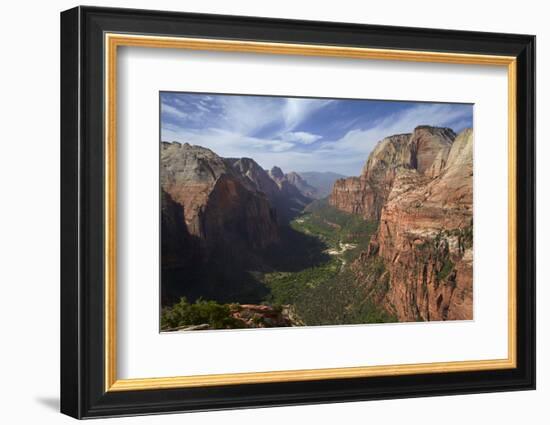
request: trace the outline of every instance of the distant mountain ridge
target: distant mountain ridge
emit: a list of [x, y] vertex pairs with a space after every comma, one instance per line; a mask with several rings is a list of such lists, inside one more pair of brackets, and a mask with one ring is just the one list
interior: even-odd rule
[[296, 172], [303, 180], [305, 180], [308, 186], [313, 188], [314, 190], [310, 195], [316, 199], [321, 199], [329, 196], [332, 191], [335, 181], [347, 177], [344, 175], [332, 172], [320, 172], [311, 171], [307, 172]]

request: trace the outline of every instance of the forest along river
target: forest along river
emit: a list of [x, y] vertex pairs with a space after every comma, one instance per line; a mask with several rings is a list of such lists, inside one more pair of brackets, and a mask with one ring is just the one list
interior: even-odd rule
[[[329, 248], [325, 249], [323, 252], [331, 256], [334, 256], [341, 261], [341, 270], [346, 264], [346, 259], [342, 256], [346, 251], [353, 250], [358, 247], [358, 243], [350, 243], [339, 240], [335, 243], [332, 238], [327, 238], [321, 233], [316, 234], [311, 231], [308, 226], [311, 215], [307, 214], [293, 220], [291, 224], [296, 230], [301, 230], [308, 235], [317, 236], [322, 241], [328, 244]], [[341, 225], [325, 220], [323, 220], [319, 213], [317, 216], [314, 216], [314, 220], [319, 221], [321, 218], [321, 225], [324, 224], [329, 227], [336, 229], [338, 231], [342, 229]]]
[[377, 222], [365, 220], [360, 216], [343, 212], [329, 205], [326, 199], [314, 202], [307, 207], [302, 214], [291, 221], [290, 226], [296, 240], [292, 245], [292, 251], [286, 257], [296, 258], [295, 264], [290, 264], [285, 267], [277, 267], [275, 271], [263, 274], [262, 281], [269, 287], [270, 293], [266, 301], [273, 305], [294, 305], [298, 315], [302, 317], [306, 308], [310, 312], [312, 304], [332, 302], [331, 288], [337, 284], [344, 290], [353, 285], [353, 276], [346, 272], [347, 266], [367, 249], [370, 238], [377, 228]]

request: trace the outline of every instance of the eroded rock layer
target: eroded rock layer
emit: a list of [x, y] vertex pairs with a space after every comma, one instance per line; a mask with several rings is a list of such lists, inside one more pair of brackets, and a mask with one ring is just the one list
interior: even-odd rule
[[389, 137], [381, 141], [370, 155], [360, 177], [341, 179], [335, 185], [329, 202], [341, 210], [361, 215], [367, 219], [379, 219], [379, 229], [372, 239], [367, 253], [356, 260], [358, 264], [372, 261], [374, 257], [383, 259], [389, 278], [384, 281], [384, 296], [377, 298], [400, 321], [473, 319], [473, 290], [472, 286], [473, 236], [472, 208], [473, 202], [473, 134], [470, 128], [456, 136], [450, 129], [422, 126], [416, 128], [413, 133]]
[[163, 143], [161, 150], [161, 188], [176, 203], [182, 207], [186, 228], [190, 234], [200, 239], [207, 250], [222, 245], [246, 246], [253, 249], [266, 247], [278, 240], [278, 230], [275, 212], [271, 206], [265, 193], [254, 186], [250, 180], [238, 172], [229, 164], [210, 150], [202, 147], [176, 143]]

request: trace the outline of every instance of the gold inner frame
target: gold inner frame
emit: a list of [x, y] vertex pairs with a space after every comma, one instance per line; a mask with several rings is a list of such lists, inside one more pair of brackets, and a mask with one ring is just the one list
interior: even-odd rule
[[[105, 33], [105, 135], [105, 283], [105, 391], [122, 391], [243, 384], [400, 375], [505, 369], [516, 368], [516, 254], [517, 250], [516, 225], [516, 58], [512, 56], [501, 56], [349, 47], [225, 40], [134, 35]], [[117, 50], [119, 46], [241, 52], [269, 54], [315, 56], [418, 62], [505, 66], [508, 73], [508, 357], [504, 359], [351, 367], [244, 373], [122, 379], [117, 378], [116, 366], [117, 360], [116, 287], [117, 244], [116, 239], [117, 183], [116, 179], [117, 67]]]

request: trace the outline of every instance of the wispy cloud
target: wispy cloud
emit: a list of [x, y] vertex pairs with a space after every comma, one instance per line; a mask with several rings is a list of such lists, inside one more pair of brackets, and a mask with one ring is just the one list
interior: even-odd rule
[[308, 145], [314, 143], [322, 138], [322, 136], [316, 134], [300, 131], [297, 132], [289, 132], [281, 134], [281, 139], [284, 141], [294, 142]]
[[279, 109], [276, 100], [269, 98], [261, 98], [245, 96], [225, 96], [220, 99], [221, 112], [218, 118], [221, 120], [220, 124], [226, 128], [244, 135], [250, 135], [275, 122], [279, 115]]
[[305, 119], [312, 115], [317, 111], [333, 102], [333, 100], [321, 99], [287, 98], [282, 112], [286, 132], [293, 130], [299, 126]]
[[448, 126], [458, 131], [472, 125], [472, 105], [399, 102], [361, 101], [244, 96], [171, 94], [162, 97], [161, 114], [161, 136], [163, 140], [186, 142], [207, 147], [224, 157], [252, 157], [265, 168], [277, 165], [288, 171], [333, 171], [349, 175], [357, 175], [377, 142], [390, 135], [412, 132], [417, 125]]
[[176, 107], [170, 105], [162, 102], [161, 107], [161, 113], [165, 114], [181, 119], [185, 119], [189, 118], [189, 115]]
[[255, 159], [257, 155], [261, 153], [284, 152], [293, 148], [295, 144], [287, 141], [249, 136], [236, 132], [213, 128], [204, 129], [199, 131], [184, 129], [172, 126], [162, 127], [162, 132], [161, 136], [163, 141], [177, 141], [181, 143], [188, 143], [210, 148], [218, 154], [225, 157], [252, 157]]
[[471, 120], [471, 108], [457, 108], [456, 106], [447, 104], [433, 104], [419, 103], [412, 107], [401, 112], [393, 113], [383, 117], [371, 124], [371, 127], [365, 129], [357, 128], [350, 130], [342, 137], [336, 140], [324, 142], [320, 148], [331, 152], [335, 151], [339, 154], [359, 154], [368, 155], [377, 143], [386, 137], [397, 134], [410, 133], [419, 125], [426, 125], [447, 127], [457, 122], [464, 128], [468, 118]]

